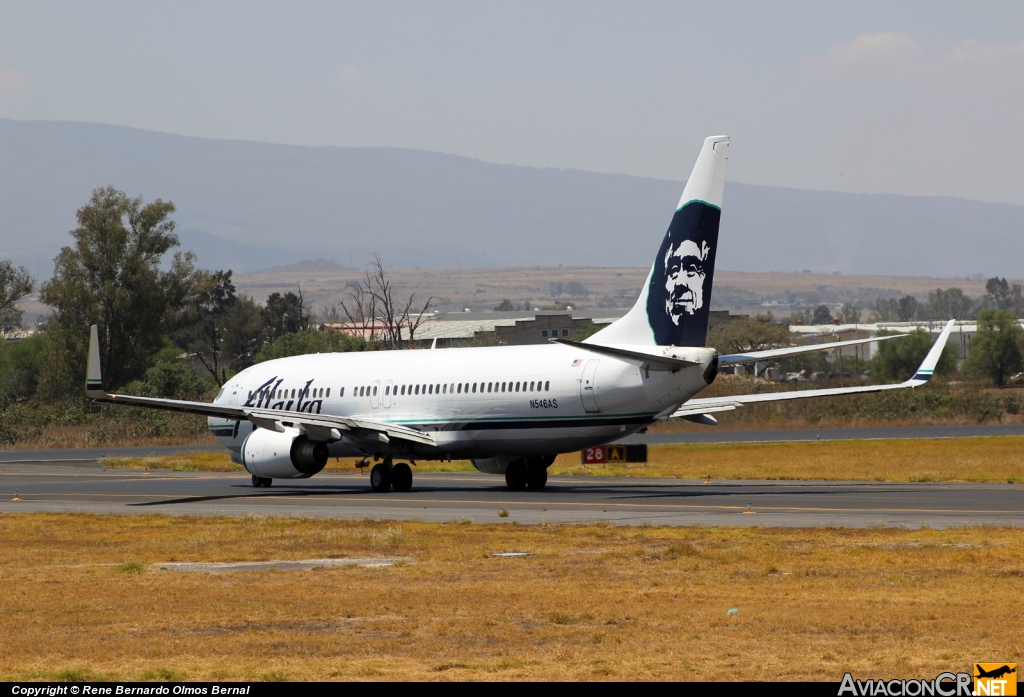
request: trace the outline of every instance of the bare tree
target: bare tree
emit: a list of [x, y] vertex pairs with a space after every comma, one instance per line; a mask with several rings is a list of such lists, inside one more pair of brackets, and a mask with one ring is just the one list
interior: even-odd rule
[[326, 323], [339, 323], [341, 320], [337, 305], [331, 305], [326, 307], [323, 311], [321, 319]]
[[377, 309], [376, 298], [372, 291], [373, 287], [373, 280], [369, 268], [365, 272], [364, 278], [358, 281], [350, 281], [346, 286], [348, 299], [341, 301], [340, 305], [350, 324], [361, 331], [363, 337], [370, 341], [376, 340]]
[[[363, 278], [357, 285], [353, 284], [348, 289], [349, 301], [342, 303], [342, 308], [352, 324], [370, 332], [369, 338], [379, 340], [385, 349], [400, 349], [413, 342], [417, 329], [428, 319], [427, 315], [437, 306], [441, 299], [431, 295], [421, 306], [417, 307], [415, 293], [410, 294], [405, 300], [395, 298], [395, 290], [387, 274], [387, 270], [379, 255], [374, 254], [373, 259], [367, 267]], [[403, 330], [407, 331], [409, 337], [403, 340]], [[378, 323], [381, 328], [377, 334]]]

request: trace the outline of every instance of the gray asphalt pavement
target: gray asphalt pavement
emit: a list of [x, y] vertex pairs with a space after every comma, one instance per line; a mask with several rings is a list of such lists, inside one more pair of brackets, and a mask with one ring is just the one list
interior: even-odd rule
[[674, 433], [660, 433], [636, 435], [623, 439], [623, 443], [644, 443], [652, 445], [698, 443], [736, 443], [864, 439], [931, 439], [994, 436], [1024, 436], [1024, 424], [986, 424], [980, 425], [899, 427], [841, 428], [805, 429], [752, 430], [729, 431], [707, 426], [706, 430]]
[[[551, 477], [545, 492], [508, 492], [501, 477], [472, 473], [416, 475], [412, 493], [372, 494], [366, 474], [328, 473], [306, 480], [277, 480], [270, 489], [253, 489], [247, 475], [236, 473], [185, 473], [104, 469], [96, 460], [71, 462], [7, 462], [0, 465], [0, 512], [59, 511], [129, 514], [157, 513], [179, 515], [266, 515], [369, 519], [537, 523], [574, 523], [603, 521], [615, 524], [690, 525], [836, 526], [857, 527], [877, 526], [936, 527], [971, 525], [1024, 526], [1024, 486], [1001, 484], [907, 484], [831, 482], [727, 481], [705, 484], [700, 481], [589, 477]], [[12, 501], [16, 488], [22, 501]], [[498, 516], [506, 508], [508, 517]]]
[[[1024, 424], [996, 424], [990, 425], [848, 428], [726, 431], [708, 427], [705, 431], [647, 434], [631, 436], [620, 441], [626, 443], [645, 443], [651, 445], [696, 443], [731, 443], [900, 438], [923, 439], [993, 436], [1024, 436]], [[0, 450], [0, 463], [52, 461], [72, 462], [77, 461], [90, 462], [101, 458], [154, 456], [196, 451], [217, 451], [223, 448], [218, 445], [182, 445], [178, 446], [105, 447], [73, 449]]]

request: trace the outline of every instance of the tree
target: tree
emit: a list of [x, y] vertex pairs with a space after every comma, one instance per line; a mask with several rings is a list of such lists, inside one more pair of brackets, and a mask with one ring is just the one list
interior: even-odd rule
[[353, 336], [348, 333], [332, 330], [308, 331], [298, 333], [284, 334], [273, 342], [265, 345], [255, 357], [254, 362], [258, 363], [268, 360], [290, 356], [318, 353], [347, 352], [371, 350], [373, 345], [360, 336]]
[[821, 304], [814, 308], [811, 320], [811, 323], [815, 325], [827, 324], [831, 324], [833, 319], [830, 311], [826, 304]]
[[810, 324], [811, 320], [810, 312], [806, 309], [805, 310], [791, 312], [789, 318], [783, 320], [783, 322], [789, 325], [806, 325]]
[[726, 353], [740, 353], [785, 347], [794, 344], [794, 336], [786, 325], [772, 323], [766, 315], [755, 318], [738, 319], [730, 322], [712, 327], [708, 333], [706, 344]]
[[221, 387], [228, 380], [227, 371], [222, 360], [225, 315], [236, 302], [235, 289], [231, 279], [232, 270], [212, 272], [201, 271], [198, 275], [198, 289], [187, 327], [184, 331], [183, 346], [200, 361]]
[[516, 309], [510, 299], [504, 298], [499, 304], [494, 307], [494, 311], [513, 311]]
[[351, 280], [346, 283], [346, 291], [349, 299], [341, 301], [341, 307], [351, 325], [359, 330], [364, 337], [369, 340], [374, 340], [377, 333], [377, 311], [376, 298], [373, 292], [373, 285], [368, 270], [361, 281]]
[[550, 282], [549, 287], [550, 294], [553, 299], [560, 297], [565, 290], [563, 283], [559, 281], [560, 282]]
[[14, 267], [10, 260], [0, 260], [0, 336], [6, 336], [15, 330], [20, 328], [24, 311], [19, 306], [20, 301], [26, 296], [32, 293], [35, 287], [35, 281], [25, 267]]
[[252, 365], [255, 357], [264, 345], [263, 309], [248, 296], [236, 296], [235, 301], [228, 306], [220, 321], [221, 331], [221, 360], [226, 363], [231, 370], [238, 372]]
[[[387, 275], [386, 267], [378, 255], [374, 254], [372, 262], [366, 267], [363, 279], [349, 292], [351, 303], [342, 303], [343, 308], [352, 323], [357, 326], [370, 324], [371, 338], [377, 338], [385, 349], [402, 349], [407, 340], [411, 345], [416, 331], [428, 317], [426, 317], [441, 299], [431, 295], [417, 310], [414, 292], [405, 300], [395, 299], [393, 286]], [[375, 334], [378, 321], [381, 327], [379, 335]], [[404, 332], [408, 334], [407, 338], [402, 337]]]
[[875, 322], [889, 322], [896, 321], [896, 307], [897, 301], [893, 298], [884, 299], [880, 297], [875, 300], [873, 308], [874, 318]]
[[201, 399], [213, 386], [209, 378], [199, 376], [191, 359], [187, 354], [183, 355], [180, 347], [168, 342], [163, 349], [152, 358], [152, 365], [147, 370], [143, 378], [126, 384], [121, 391], [131, 395], [174, 399], [193, 400]]
[[1005, 278], [992, 277], [986, 282], [986, 295], [983, 301], [987, 307], [1011, 312], [1020, 317], [1024, 312], [1024, 288], [1019, 284], [1010, 285]]
[[279, 292], [271, 293], [263, 310], [264, 322], [267, 332], [267, 340], [272, 341], [285, 333], [294, 333], [305, 331], [308, 327], [310, 319], [309, 313], [305, 306], [300, 287], [298, 295], [289, 291], [282, 296]]
[[592, 322], [591, 323], [583, 326], [578, 329], [573, 337], [573, 341], [581, 342], [595, 334], [606, 326], [606, 324], [596, 324]]
[[858, 305], [848, 302], [842, 306], [839, 312], [840, 317], [842, 322], [846, 324], [856, 324], [860, 322], [861, 315], [861, 311]]
[[946, 289], [939, 289], [929, 293], [927, 304], [917, 307], [917, 318], [922, 319], [947, 320], [952, 319], [963, 320], [974, 316], [975, 302], [959, 288], [954, 287]]
[[53, 390], [77, 391], [84, 382], [89, 324], [98, 324], [104, 381], [112, 389], [144, 375], [152, 358], [164, 345], [164, 338], [179, 329], [198, 286], [193, 264], [194, 254], [176, 252], [166, 271], [159, 268], [166, 252], [179, 244], [170, 215], [175, 211], [174, 203], [157, 200], [144, 206], [141, 196], [134, 199], [111, 187], [94, 190], [89, 202], [76, 212], [79, 227], [71, 231], [75, 246], [62, 248], [55, 261], [54, 278], [42, 285], [40, 299], [55, 310], [47, 330], [55, 337], [55, 360], [64, 364], [52, 370]]
[[882, 322], [903, 322], [912, 321], [916, 314], [918, 306], [918, 301], [912, 296], [908, 295], [898, 299], [894, 298], [885, 299], [881, 298], [876, 299], [874, 306], [875, 321]]
[[324, 309], [321, 319], [324, 323], [329, 323], [334, 324], [341, 323], [341, 316], [338, 310], [338, 305], [330, 305]]
[[[918, 329], [907, 336], [878, 343], [875, 356], [872, 360], [873, 374], [885, 381], [902, 381], [910, 378], [921, 364], [934, 342], [932, 337], [926, 330]], [[935, 374], [946, 375], [956, 371], [956, 350], [948, 343], [944, 348], [935, 370]], [[880, 332], [879, 336], [890, 335], [894, 332]]]
[[903, 322], [910, 322], [915, 318], [919, 303], [915, 297], [907, 295], [899, 299], [897, 303], [897, 320]]
[[1020, 371], [1024, 362], [1022, 347], [1024, 343], [1024, 332], [1019, 325], [1015, 316], [1004, 310], [985, 309], [981, 311], [977, 320], [977, 332], [968, 345], [970, 352], [964, 366], [966, 372], [989, 377], [999, 386], [1004, 385], [1007, 378]]
[[12, 402], [20, 402], [30, 399], [36, 392], [40, 376], [47, 337], [45, 333], [39, 333], [16, 342], [0, 341], [0, 409]]
[[564, 288], [564, 292], [570, 296], [577, 299], [582, 298], [587, 298], [590, 294], [590, 290], [585, 287], [581, 282], [573, 280], [567, 283]]

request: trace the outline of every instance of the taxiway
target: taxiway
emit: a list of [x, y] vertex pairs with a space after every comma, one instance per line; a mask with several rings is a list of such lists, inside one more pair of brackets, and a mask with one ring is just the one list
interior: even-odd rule
[[[567, 476], [552, 476], [545, 491], [509, 492], [500, 477], [475, 473], [418, 473], [410, 493], [373, 494], [366, 475], [328, 472], [308, 480], [277, 480], [271, 489], [254, 489], [246, 474], [105, 469], [97, 460], [64, 461], [0, 463], [0, 512], [49, 511], [128, 514], [213, 515], [235, 516], [258, 515], [532, 524], [604, 522], [627, 525], [716, 525], [808, 527], [829, 526], [857, 527], [900, 526], [911, 528], [975, 525], [1024, 526], [1024, 485], [790, 481], [714, 481]], [[12, 501], [16, 489], [21, 501]]]

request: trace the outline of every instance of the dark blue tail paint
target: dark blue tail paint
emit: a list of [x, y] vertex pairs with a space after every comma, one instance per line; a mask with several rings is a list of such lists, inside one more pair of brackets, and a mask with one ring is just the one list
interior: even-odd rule
[[704, 346], [706, 341], [721, 210], [715, 206], [699, 201], [690, 201], [676, 211], [655, 260], [648, 291], [647, 315], [657, 345]]

